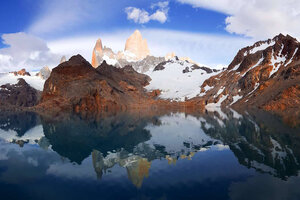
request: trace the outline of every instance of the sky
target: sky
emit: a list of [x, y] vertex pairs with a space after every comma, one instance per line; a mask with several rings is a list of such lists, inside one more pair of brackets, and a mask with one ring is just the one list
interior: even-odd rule
[[181, 57], [188, 57], [197, 62], [214, 68], [229, 65], [239, 49], [252, 44], [256, 41], [272, 38], [280, 33], [288, 34], [300, 39], [300, 0], [165, 0], [84, 0], [11, 0], [0, 2], [0, 72], [6, 72], [25, 68], [29, 71], [36, 71], [45, 66], [54, 67], [58, 65], [61, 57], [65, 55], [68, 58], [76, 54], [81, 54], [90, 62], [93, 48], [97, 39], [101, 38], [104, 45], [110, 47], [115, 51], [123, 50], [127, 38], [138, 28], [141, 32], [143, 37], [147, 39], [151, 54], [157, 56], [163, 56], [170, 52], [174, 52]]

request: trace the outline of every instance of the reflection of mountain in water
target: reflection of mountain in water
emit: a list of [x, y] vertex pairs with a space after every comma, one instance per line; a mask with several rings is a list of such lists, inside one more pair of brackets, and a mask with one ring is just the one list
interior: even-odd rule
[[30, 129], [34, 127], [35, 127], [38, 122], [38, 118], [36, 114], [28, 112], [12, 113], [0, 112], [0, 129], [7, 131], [10, 130], [17, 132], [17, 136], [21, 137], [22, 136]]
[[101, 151], [106, 155], [109, 151], [124, 149], [131, 152], [135, 146], [141, 142], [149, 140], [151, 136], [149, 132], [143, 128], [148, 124], [145, 119], [141, 118], [137, 115], [130, 115], [120, 114], [118, 115], [97, 120], [83, 120], [76, 116], [72, 116], [70, 120], [54, 122], [43, 120], [44, 133], [52, 145], [52, 149], [61, 155], [68, 158], [73, 162], [81, 163], [85, 158], [89, 156], [94, 149]]
[[120, 166], [126, 169], [128, 177], [136, 187], [141, 187], [144, 179], [148, 177], [152, 161], [159, 159], [165, 159], [170, 164], [176, 164], [177, 159], [191, 159], [199, 151], [204, 151], [213, 146], [221, 150], [230, 148], [241, 164], [247, 167], [285, 179], [290, 176], [297, 176], [300, 166], [298, 162], [300, 158], [299, 138], [300, 131], [296, 128], [291, 128], [285, 125], [277, 117], [264, 113], [247, 114], [243, 116], [232, 110], [223, 111], [219, 109], [202, 114], [194, 114], [172, 113], [154, 114], [145, 112], [135, 113], [121, 113], [100, 118], [82, 118], [78, 116], [70, 116], [60, 120], [50, 120], [46, 118], [39, 119], [39, 117], [31, 113], [26, 113], [7, 117], [13, 122], [8, 125], [3, 116], [0, 121], [0, 138], [8, 142], [22, 141], [32, 144], [38, 144], [43, 148], [53, 150], [63, 157], [67, 158], [71, 162], [76, 162], [78, 166], [91, 155], [93, 167], [99, 179], [109, 170], [115, 166]]
[[[299, 147], [300, 143], [300, 130], [296, 128], [292, 128], [286, 125], [277, 117], [264, 112], [257, 112], [252, 116], [247, 113], [246, 115], [242, 116], [233, 111], [227, 110], [226, 113], [222, 111], [218, 111], [214, 113], [209, 113], [204, 117], [212, 125], [207, 128], [204, 126], [202, 127], [208, 135], [221, 140], [226, 144], [228, 144], [240, 163], [250, 168], [254, 168], [259, 171], [269, 173], [284, 179], [289, 176], [298, 176], [299, 166], [298, 161], [300, 157]], [[218, 120], [223, 120], [221, 125]]]
[[[13, 113], [9, 113], [1, 112], [0, 115], [0, 139], [3, 139], [9, 142], [15, 143], [20, 145], [21, 148], [26, 143], [34, 143], [38, 142], [44, 135], [43, 132], [43, 128], [41, 125], [37, 125], [40, 123], [39, 117], [36, 114], [28, 112]], [[43, 140], [46, 141], [45, 137]]]

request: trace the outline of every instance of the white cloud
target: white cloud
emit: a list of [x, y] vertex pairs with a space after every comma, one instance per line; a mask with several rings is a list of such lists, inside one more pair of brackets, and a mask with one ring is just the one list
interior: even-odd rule
[[127, 19], [129, 20], [133, 20], [136, 23], [143, 24], [147, 23], [151, 20], [159, 21], [161, 23], [165, 23], [167, 20], [168, 16], [169, 6], [168, 8], [169, 2], [167, 1], [163, 2], [159, 2], [151, 5], [151, 9], [157, 9], [154, 13], [150, 15], [149, 12], [145, 11], [145, 10], [133, 7], [129, 7], [125, 8], [125, 11], [127, 15]]
[[3, 43], [9, 46], [8, 47], [0, 49], [0, 72], [6, 72], [20, 70], [21, 68], [25, 68], [29, 71], [38, 70], [47, 65], [50, 67], [57, 65], [59, 61], [60, 55], [52, 53], [48, 47], [45, 41], [41, 40], [41, 39], [31, 35], [21, 32], [17, 33], [9, 34], [2, 34]]
[[179, 2], [191, 5], [196, 8], [203, 8], [212, 10], [223, 13], [229, 16], [225, 19], [226, 26], [226, 30], [231, 33], [240, 34], [258, 39], [270, 38], [280, 33], [289, 34], [295, 37], [300, 37], [300, 29], [298, 28], [300, 25], [300, 1], [294, 0], [176, 0]]
[[[224, 36], [222, 35], [213, 35], [169, 30], [155, 29], [144, 29], [140, 31], [145, 39], [146, 38], [152, 55], [159, 56], [164, 56], [170, 52], [174, 52], [181, 57], [189, 57], [195, 61], [204, 64], [214, 67], [228, 65], [234, 57], [239, 49], [244, 47], [253, 43], [253, 40], [245, 38]], [[125, 45], [126, 39], [132, 34], [134, 30], [121, 30], [115, 32], [99, 34], [100, 35], [89, 35], [78, 37], [63, 38], [55, 41], [50, 41], [48, 45], [52, 52], [65, 55], [68, 57], [79, 53], [89, 61], [91, 61], [92, 51], [96, 41], [100, 37], [101, 37], [103, 44], [111, 48], [115, 51], [123, 50]]]

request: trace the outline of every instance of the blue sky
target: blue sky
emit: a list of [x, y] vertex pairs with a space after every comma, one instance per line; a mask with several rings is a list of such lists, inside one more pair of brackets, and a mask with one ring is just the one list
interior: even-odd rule
[[[225, 21], [226, 15], [222, 13], [202, 8], [198, 8], [196, 9], [189, 5], [180, 3], [176, 1], [169, 1], [168, 19], [164, 24], [157, 21], [151, 21], [146, 24], [137, 24], [132, 21], [127, 20], [125, 11], [125, 8], [130, 6], [151, 11], [153, 11], [150, 6], [160, 1], [139, 0], [133, 1], [108, 0], [94, 1], [90, 1], [96, 5], [95, 8], [99, 7], [103, 8], [101, 10], [93, 9], [95, 13], [93, 17], [81, 22], [77, 25], [67, 26], [66, 29], [54, 29], [51, 31], [43, 32], [43, 30], [30, 30], [32, 25], [41, 18], [43, 18], [43, 13], [47, 13], [47, 7], [51, 5], [50, 0], [11, 0], [9, 1], [1, 2], [0, 13], [1, 20], [0, 23], [0, 34], [20, 32], [32, 32], [38, 36], [45, 38], [55, 38], [68, 35], [75, 35], [84, 34], [92, 32], [107, 32], [123, 28], [139, 29], [144, 28], [160, 28], [195, 32], [229, 34], [225, 29]], [[53, 4], [59, 3], [60, 2], [55, 0]], [[56, 9], [54, 5], [52, 9]]]
[[[81, 53], [88, 61], [95, 41], [100, 37], [105, 45], [112, 47], [114, 51], [122, 50], [126, 39], [135, 29], [140, 29], [143, 35], [148, 41], [151, 53], [162, 56], [171, 51], [182, 56], [190, 57], [197, 62], [215, 67], [219, 65], [228, 65], [235, 55], [237, 50], [258, 40], [271, 38], [280, 33], [290, 34], [296, 37], [300, 37], [300, 22], [299, 18], [300, 2], [292, 0], [171, 0], [163, 1], [135, 0], [12, 0], [0, 2], [0, 34], [2, 38], [0, 45], [0, 72], [22, 65], [31, 69], [40, 68], [44, 65], [55, 66], [56, 60], [63, 55], [70, 56], [75, 53]], [[23, 58], [17, 58], [21, 53]], [[41, 55], [48, 58], [41, 58]], [[20, 40], [22, 44], [20, 48]]]

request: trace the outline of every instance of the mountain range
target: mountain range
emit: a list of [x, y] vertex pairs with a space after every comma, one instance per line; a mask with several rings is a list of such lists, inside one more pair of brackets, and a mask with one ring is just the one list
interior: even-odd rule
[[[170, 53], [164, 57], [156, 57], [151, 55], [147, 42], [137, 29], [126, 41], [124, 51], [115, 52], [110, 48], [102, 46], [102, 40], [98, 39], [92, 52], [92, 60], [91, 64], [80, 55], [74, 56], [67, 61], [63, 58], [60, 64], [48, 75], [50, 70], [46, 68], [37, 74], [39, 79], [46, 79], [40, 100], [32, 109], [37, 110], [64, 110], [80, 112], [87, 111], [97, 111], [115, 109], [122, 109], [145, 107], [170, 107], [176, 106], [188, 108], [218, 110], [219, 107], [232, 107], [238, 110], [262, 109], [282, 115], [287, 114], [292, 114], [299, 118], [300, 114], [300, 65], [300, 43], [294, 38], [288, 35], [279, 34], [272, 39], [257, 42], [251, 46], [240, 49], [227, 69], [216, 70], [206, 66], [202, 66], [188, 58], [178, 58], [174, 53]], [[28, 74], [13, 73], [0, 76], [0, 83], [9, 83], [9, 77], [15, 76], [30, 80]], [[1, 86], [0, 97], [4, 95], [9, 96], [11, 91]], [[16, 77], [13, 83], [12, 87], [16, 87]], [[1, 102], [2, 108], [5, 103]]]

